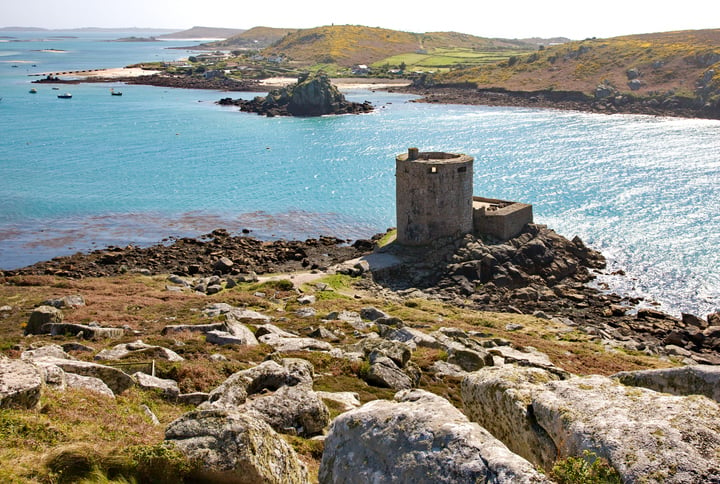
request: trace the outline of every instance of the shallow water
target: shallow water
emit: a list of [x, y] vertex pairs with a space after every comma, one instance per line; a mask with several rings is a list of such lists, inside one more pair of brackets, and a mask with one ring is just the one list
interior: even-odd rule
[[[58, 99], [50, 86], [39, 86], [37, 95], [28, 94], [30, 78], [13, 61], [41, 59], [33, 43], [0, 43], [0, 266], [13, 268], [58, 255], [114, 244], [151, 244], [170, 236], [199, 235], [221, 226], [235, 232], [248, 227], [259, 237], [304, 237], [329, 234], [345, 238], [366, 237], [394, 225], [394, 156], [414, 145], [425, 151], [463, 152], [475, 157], [475, 194], [533, 203], [536, 220], [569, 237], [577, 235], [610, 258], [611, 269], [624, 268], [625, 277], [605, 277], [615, 289], [656, 298], [670, 312], [688, 311], [701, 314], [720, 309], [720, 225], [718, 184], [720, 180], [720, 122], [511, 108], [429, 105], [409, 102], [413, 96], [367, 91], [350, 91], [347, 96], [355, 101], [371, 100], [378, 109], [370, 115], [314, 118], [264, 118], [213, 104], [228, 93], [109, 84], [83, 84], [60, 88], [72, 91], [73, 100]], [[54, 70], [64, 62], [71, 68], [116, 67], [165, 55], [180, 57], [187, 52], [162, 50], [157, 44], [124, 44], [77, 40], [52, 42], [53, 47], [73, 52], [49, 55], [54, 69], [38, 64], [38, 70]], [[111, 86], [123, 90], [123, 97], [109, 96]], [[231, 94], [235, 97], [250, 97], [255, 93]]]

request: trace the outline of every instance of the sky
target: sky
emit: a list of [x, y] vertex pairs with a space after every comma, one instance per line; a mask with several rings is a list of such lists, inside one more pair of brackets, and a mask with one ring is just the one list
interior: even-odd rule
[[29, 4], [19, 0], [3, 0], [0, 4], [0, 26], [28, 26], [55, 29], [89, 27], [122, 28], [126, 27], [183, 29], [198, 26], [246, 29], [256, 26], [292, 28], [307, 28], [333, 24], [352, 24], [414, 32], [455, 31], [485, 37], [520, 38], [537, 37], [566, 37], [577, 40], [592, 37], [609, 37], [621, 35], [691, 29], [720, 28], [720, 2], [704, 0], [686, 0], [679, 4], [664, 4], [642, 0], [605, 0], [601, 2], [579, 2], [575, 0], [456, 0], [401, 2], [389, 0], [332, 1], [326, 0], [275, 0], [268, 3], [237, 0], [124, 0], [120, 2], [107, 2], [96, 0], [34, 0]]

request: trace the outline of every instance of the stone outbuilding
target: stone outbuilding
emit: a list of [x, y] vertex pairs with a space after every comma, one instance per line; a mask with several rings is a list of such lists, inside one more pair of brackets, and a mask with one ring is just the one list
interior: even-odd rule
[[517, 235], [527, 223], [533, 223], [532, 206], [528, 204], [473, 196], [473, 157], [463, 154], [439, 152], [421, 152], [416, 148], [409, 148], [407, 152], [396, 156], [396, 196], [397, 242], [404, 245], [421, 246], [430, 244], [436, 240], [448, 237], [460, 237], [466, 234], [485, 235], [502, 240], [507, 240]]

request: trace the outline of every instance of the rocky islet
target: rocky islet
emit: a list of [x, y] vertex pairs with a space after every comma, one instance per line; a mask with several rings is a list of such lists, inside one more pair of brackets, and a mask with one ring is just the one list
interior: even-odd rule
[[271, 91], [265, 96], [258, 96], [251, 100], [225, 98], [219, 101], [219, 105], [232, 105], [239, 106], [241, 111], [252, 112], [270, 117], [275, 116], [312, 116], [367, 113], [374, 109], [369, 102], [359, 103], [347, 101], [343, 95], [324, 73], [311, 74], [307, 73], [300, 76], [297, 82], [288, 86]]

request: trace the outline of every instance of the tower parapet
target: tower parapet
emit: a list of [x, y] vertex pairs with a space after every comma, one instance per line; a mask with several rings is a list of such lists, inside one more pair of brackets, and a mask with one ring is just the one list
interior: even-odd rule
[[437, 152], [421, 152], [416, 148], [410, 148], [407, 153], [396, 156], [396, 188], [397, 240], [402, 245], [426, 245], [437, 239], [445, 237], [457, 237], [473, 232], [472, 196], [473, 192], [473, 158], [464, 154]]

